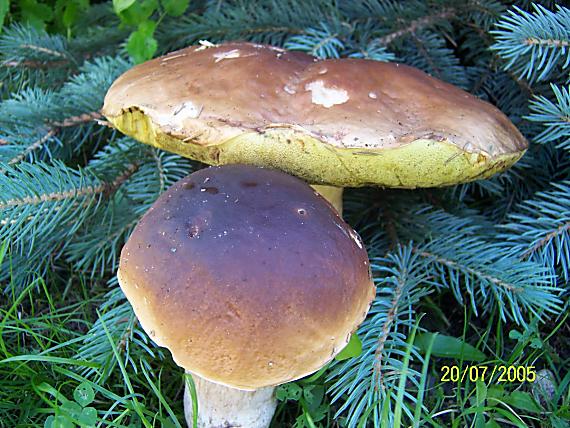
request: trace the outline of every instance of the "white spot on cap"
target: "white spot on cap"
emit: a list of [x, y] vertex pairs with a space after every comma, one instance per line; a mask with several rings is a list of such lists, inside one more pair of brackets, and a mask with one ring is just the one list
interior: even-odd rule
[[157, 123], [177, 129], [183, 128], [185, 120], [198, 118], [202, 112], [203, 106], [199, 106], [189, 101], [187, 101], [173, 107], [170, 111], [158, 111], [154, 112], [153, 118]]
[[347, 91], [343, 89], [329, 88], [325, 87], [323, 81], [320, 80], [314, 81], [305, 85], [305, 91], [311, 91], [312, 95], [312, 103], [324, 106], [325, 108], [329, 108], [335, 105], [342, 104], [348, 101], [349, 97]]
[[377, 94], [373, 92], [369, 92], [368, 96], [373, 99], [377, 99]]
[[191, 102], [188, 101], [181, 104], [174, 110], [173, 115], [178, 117], [177, 120], [188, 118], [198, 118], [202, 110], [202, 106], [198, 106]]
[[267, 49], [279, 52], [285, 52], [285, 49], [273, 46], [266, 45], [260, 44], [253, 44], [252, 46], [257, 49]]
[[238, 58], [240, 57], [240, 53], [239, 49], [234, 49], [232, 50], [213, 54], [213, 57], [216, 58], [215, 61], [216, 63], [225, 59], [229, 59]]
[[292, 95], [296, 93], [296, 91], [288, 86], [289, 85], [285, 85], [283, 89], [284, 89], [285, 92]]
[[206, 40], [199, 40], [200, 47], [199, 47], [194, 51], [199, 51], [213, 47], [215, 47], [219, 46]]

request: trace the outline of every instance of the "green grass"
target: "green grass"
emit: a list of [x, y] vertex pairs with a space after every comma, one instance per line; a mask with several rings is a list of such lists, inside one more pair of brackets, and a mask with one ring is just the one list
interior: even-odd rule
[[100, 316], [95, 309], [102, 304], [108, 290], [104, 284], [86, 282], [77, 277], [73, 287], [63, 287], [59, 290], [51, 284], [49, 293], [44, 281], [38, 279], [20, 294], [4, 294], [0, 303], [0, 353], [0, 427], [43, 426], [48, 416], [53, 415], [65, 426], [91, 426], [80, 421], [74, 413], [74, 390], [81, 385], [88, 385], [94, 392], [94, 399], [90, 406], [96, 409], [97, 426], [127, 427], [132, 426], [181, 426], [182, 416], [182, 371], [169, 359], [151, 361], [143, 355], [144, 350], [122, 346], [110, 340], [115, 367], [108, 376], [102, 376], [104, 367], [100, 364], [77, 357], [83, 345], [90, 340], [88, 332]]
[[[77, 275], [64, 282], [56, 274], [44, 279], [38, 278], [19, 293], [11, 292], [0, 296], [0, 427], [185, 427], [182, 405], [184, 372], [172, 362], [169, 354], [138, 338], [136, 326], [119, 336], [111, 334], [118, 327], [113, 323], [129, 321], [112, 317], [114, 308], [127, 305], [123, 299], [109, 300], [109, 284], [88, 280]], [[568, 313], [546, 324], [531, 323], [527, 331], [505, 324], [494, 314], [486, 318], [476, 317], [468, 310], [449, 303], [449, 296], [443, 295], [425, 303], [421, 308], [425, 314], [420, 324], [422, 328], [458, 338], [458, 343], [469, 343], [484, 353], [488, 359], [477, 364], [467, 360], [472, 357], [461, 345], [455, 358], [442, 358], [432, 337], [423, 365], [417, 363], [412, 353], [413, 331], [409, 336], [408, 348], [403, 351], [404, 368], [400, 374], [399, 389], [396, 393], [397, 427], [494, 427], [498, 426], [567, 427], [570, 413], [570, 367]], [[327, 394], [327, 371], [323, 370], [317, 374], [278, 389], [279, 405], [272, 426], [323, 427], [343, 426], [343, 418], [334, 419], [338, 405], [331, 405]], [[537, 370], [546, 369], [553, 376], [552, 391], [541, 398], [537, 383], [499, 383], [489, 380], [485, 382], [441, 382], [442, 365], [457, 365], [464, 368], [467, 364], [536, 366]], [[405, 412], [403, 386], [419, 399], [412, 415]], [[406, 373], [408, 365], [422, 372], [419, 386], [408, 383]], [[105, 348], [92, 334], [98, 320], [107, 343]], [[98, 358], [86, 357], [86, 349]], [[107, 356], [102, 361], [96, 350]], [[98, 346], [85, 348], [92, 342]], [[447, 306], [455, 309], [442, 311]]]

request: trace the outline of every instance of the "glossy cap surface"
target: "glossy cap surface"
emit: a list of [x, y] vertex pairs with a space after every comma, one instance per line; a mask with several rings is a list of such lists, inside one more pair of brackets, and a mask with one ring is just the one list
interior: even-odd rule
[[215, 46], [192, 46], [134, 67], [118, 78], [107, 93], [103, 112], [119, 130], [144, 142], [210, 164], [244, 163], [278, 168], [314, 184], [342, 186], [381, 185], [395, 187], [419, 187], [447, 185], [487, 177], [507, 168], [519, 159], [527, 148], [526, 140], [504, 114], [494, 106], [456, 87], [429, 76], [418, 69], [399, 64], [359, 59], [340, 59], [318, 60], [306, 54], [263, 45], [244, 43], [229, 43]]
[[375, 288], [370, 276], [367, 253], [359, 237], [338, 215], [332, 206], [305, 183], [280, 171], [241, 165], [202, 169], [180, 181], [163, 194], [143, 217], [122, 250], [118, 275], [120, 283], [143, 327], [157, 344], [169, 348], [176, 362], [189, 371], [209, 380], [241, 389], [251, 389], [288, 382], [316, 371], [335, 356], [346, 344], [351, 334], [364, 318], [375, 295]]

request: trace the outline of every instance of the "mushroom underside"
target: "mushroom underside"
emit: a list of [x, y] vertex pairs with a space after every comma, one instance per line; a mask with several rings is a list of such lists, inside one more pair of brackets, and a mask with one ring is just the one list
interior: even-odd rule
[[525, 151], [509, 152], [492, 156], [484, 152], [472, 152], [463, 149], [446, 138], [437, 139], [419, 138], [397, 147], [385, 148], [346, 148], [332, 146], [316, 137], [292, 128], [269, 129], [259, 132], [250, 130], [230, 139], [217, 144], [203, 145], [167, 132], [140, 109], [130, 109], [117, 116], [108, 117], [114, 126], [122, 132], [144, 143], [212, 165], [237, 164], [246, 164], [279, 169], [302, 179], [309, 183], [343, 187], [381, 186], [396, 188], [441, 187], [486, 178], [507, 169], [524, 155]]

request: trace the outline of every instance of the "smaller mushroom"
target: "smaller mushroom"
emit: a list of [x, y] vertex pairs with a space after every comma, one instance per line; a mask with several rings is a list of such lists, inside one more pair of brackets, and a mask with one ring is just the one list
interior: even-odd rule
[[[274, 386], [301, 378], [321, 368], [346, 346], [352, 334], [365, 316], [375, 295], [367, 253], [357, 233], [346, 224], [331, 205], [304, 182], [277, 170], [241, 165], [230, 165], [197, 171], [175, 184], [156, 201], [136, 227], [122, 251], [118, 274], [119, 282], [144, 329], [157, 344], [168, 348], [177, 364], [192, 374], [197, 392], [199, 427], [238, 427], [261, 428], [269, 425], [275, 409]], [[192, 426], [192, 406], [186, 390], [185, 407], [188, 424]]]

